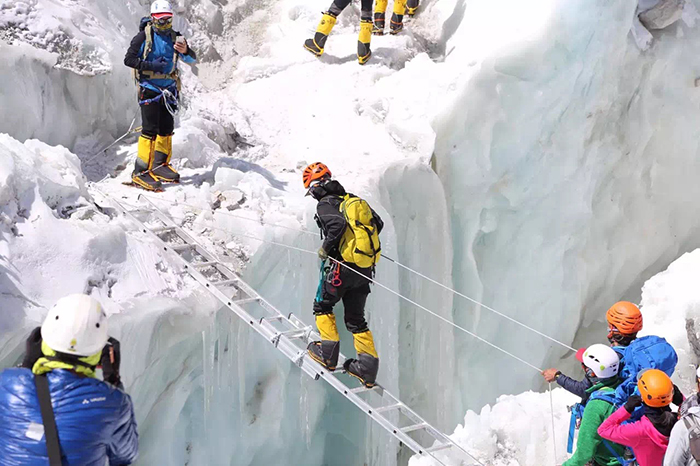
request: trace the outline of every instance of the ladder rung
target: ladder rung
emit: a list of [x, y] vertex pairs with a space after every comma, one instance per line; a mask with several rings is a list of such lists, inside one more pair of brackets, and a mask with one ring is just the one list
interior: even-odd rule
[[157, 235], [162, 233], [174, 231], [176, 230], [176, 227], [173, 227], [170, 226], [166, 227], [158, 227], [150, 229], [151, 232]]
[[233, 302], [233, 304], [242, 305], [248, 304], [249, 303], [258, 301], [261, 298], [255, 297], [251, 298], [241, 299]]
[[212, 284], [218, 287], [221, 286], [226, 286], [230, 285], [235, 284], [240, 280], [237, 279], [233, 279], [229, 280], [225, 280], [216, 282], [212, 282]]
[[396, 404], [390, 405], [382, 407], [375, 409], [375, 413], [376, 412], [380, 413], [400, 408], [405, 405], [398, 403]]
[[439, 444], [429, 448], [425, 449], [425, 451], [430, 453], [439, 451], [444, 450], [450, 448], [454, 446], [454, 444], [448, 442], [446, 443]]
[[367, 387], [363, 385], [363, 386], [355, 388], [350, 390], [351, 393], [356, 394], [361, 393], [372, 390], [375, 387], [369, 388]]
[[126, 212], [133, 215], [135, 214], [148, 213], [152, 213], [153, 211], [149, 209], [143, 208], [138, 208], [131, 210], [127, 210]]
[[401, 432], [406, 433], [415, 431], [423, 429], [424, 429], [429, 426], [428, 425], [427, 423], [420, 423], [401, 428], [400, 427]]
[[[266, 317], [262, 317], [259, 322], [261, 323], [264, 321], [271, 322], [275, 321], [284, 320], [287, 318], [282, 315], [276, 315], [278, 316]], [[256, 300], [259, 298], [255, 298]]]
[[183, 244], [181, 245], [177, 245], [171, 246], [171, 250], [178, 252], [186, 251], [190, 249], [194, 249], [196, 247], [195, 245], [187, 244]]
[[191, 263], [189, 264], [196, 268], [204, 268], [213, 266], [219, 264], [219, 262], [217, 261], [207, 261], [209, 262], [195, 263]]
[[307, 327], [307, 328], [291, 330], [277, 333], [276, 335], [272, 337], [271, 342], [276, 346], [278, 346], [280, 340], [283, 336], [289, 339], [293, 339], [305, 337], [307, 333], [311, 330]]

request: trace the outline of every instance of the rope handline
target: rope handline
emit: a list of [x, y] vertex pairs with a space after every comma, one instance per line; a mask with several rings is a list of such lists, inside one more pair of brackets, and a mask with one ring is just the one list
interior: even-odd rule
[[552, 429], [553, 455], [554, 453], [554, 463], [556, 466], [558, 457], [557, 454], [556, 441], [555, 430], [556, 432], [555, 425], [554, 409], [553, 402], [552, 383], [550, 382], [548, 383], [549, 387], [550, 409], [551, 413]]
[[[339, 264], [349, 270], [365, 278], [372, 283], [382, 288], [450, 325], [501, 352], [517, 360], [540, 373], [543, 371], [536, 366], [515, 355], [451, 321], [410, 299], [371, 278], [367, 277], [343, 263], [330, 257], [329, 259]], [[224, 231], [239, 236], [282, 247], [316, 256], [317, 252], [269, 240], [264, 239], [250, 235], [236, 232], [215, 227], [204, 227]], [[185, 219], [172, 216], [173, 219], [183, 220]]]
[[126, 133], [125, 133], [110, 144], [95, 154], [84, 163], [87, 165], [93, 160], [106, 151], [118, 143], [130, 134], [140, 131], [142, 127], [138, 127], [134, 128], [135, 123], [138, 115], [138, 109]]
[[491, 307], [480, 302], [472, 298], [446, 286], [441, 283], [414, 270], [386, 256], [382, 256], [386, 259], [400, 267], [410, 271], [424, 279], [441, 287], [469, 301], [490, 311], [539, 335], [572, 351], [576, 351], [574, 348], [547, 335], [515, 319], [496, 310]]
[[[567, 349], [575, 352], [576, 349], [507, 315], [500, 312], [495, 309], [472, 298], [429, 277], [397, 261], [386, 255], [382, 254], [382, 257], [402, 268], [456, 295], [488, 310], [516, 324], [541, 336]], [[272, 223], [236, 215], [226, 212], [217, 212], [220, 214], [265, 225], [272, 226], [316, 236], [319, 234], [305, 229], [290, 227], [284, 225]], [[161, 198], [156, 198], [144, 195], [145, 198], [154, 201], [163, 201], [175, 205], [181, 205], [193, 208], [202, 212], [206, 210], [201, 207], [177, 201], [171, 201]]]

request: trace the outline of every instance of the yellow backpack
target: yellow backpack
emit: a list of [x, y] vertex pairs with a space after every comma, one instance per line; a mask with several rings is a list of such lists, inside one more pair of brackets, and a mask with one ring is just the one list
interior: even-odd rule
[[380, 220], [374, 217], [374, 212], [365, 200], [350, 194], [342, 196], [343, 201], [340, 205], [340, 211], [344, 216], [348, 226], [341, 240], [339, 250], [344, 261], [355, 264], [362, 268], [371, 268], [379, 261], [381, 254], [381, 246], [379, 238]]

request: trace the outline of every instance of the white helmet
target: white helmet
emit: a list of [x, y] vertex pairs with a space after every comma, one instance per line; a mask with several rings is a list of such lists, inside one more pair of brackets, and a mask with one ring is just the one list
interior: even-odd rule
[[82, 294], [72, 294], [58, 300], [56, 304], [51, 308], [41, 328], [41, 336], [45, 343], [54, 351], [81, 356], [90, 356], [102, 350], [108, 340], [107, 317], [98, 301], [92, 297]]
[[150, 11], [151, 15], [168, 13], [171, 15], [173, 14], [173, 10], [172, 6], [169, 1], [165, 0], [157, 0], [152, 3]]
[[587, 349], [583, 354], [581, 358], [582, 363], [593, 371], [598, 379], [605, 379], [613, 377], [618, 374], [620, 359], [618, 355], [613, 349], [606, 345], [600, 344], [594, 344]]

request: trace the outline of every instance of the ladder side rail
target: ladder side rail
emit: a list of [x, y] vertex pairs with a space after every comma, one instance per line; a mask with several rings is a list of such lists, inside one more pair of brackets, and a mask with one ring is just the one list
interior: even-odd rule
[[[348, 399], [382, 427], [417, 454], [427, 454], [440, 464], [446, 466], [443, 462], [424, 447], [405, 433], [358, 395], [354, 393], [330, 371], [308, 358], [297, 360], [300, 348], [291, 340], [281, 335], [276, 348], [315, 380], [322, 377], [337, 391]], [[102, 193], [106, 197], [113, 202], [120, 211], [165, 250], [173, 253], [185, 268], [188, 274], [208, 290], [223, 304], [245, 321], [258, 333], [271, 342], [276, 332], [262, 324], [220, 290], [170, 246], [155, 233], [149, 229], [137, 218], [117, 201]], [[471, 455], [443, 433], [433, 427], [389, 392], [382, 389], [382, 396], [402, 405], [400, 409], [406, 417], [417, 423], [426, 423], [426, 430], [436, 441], [442, 440], [453, 445], [471, 459]], [[224, 275], [237, 280], [242, 292], [252, 297], [257, 297], [262, 307], [274, 314], [280, 315], [292, 327], [299, 328], [298, 324], [286, 317], [276, 308], [262, 297], [236, 274], [220, 262], [221, 269], [228, 271]], [[148, 199], [141, 195], [152, 207], [154, 214], [167, 225], [172, 226], [184, 242], [194, 245], [206, 253], [202, 255], [210, 262], [218, 261], [218, 258], [203, 247], [190, 235], [177, 225]], [[312, 332], [315, 337], [319, 334]], [[270, 323], [263, 321], [271, 327]]]
[[[259, 325], [256, 325], [256, 319], [242, 308], [234, 304], [232, 299], [229, 298], [217, 288], [205, 277], [198, 271], [191, 267], [186, 267], [187, 273], [208, 290], [221, 302], [235, 313], [266, 339], [270, 342], [274, 335]], [[170, 249], [167, 244], [158, 236], [143, 225], [141, 221], [134, 216], [117, 201], [112, 199], [113, 202], [124, 215], [137, 225], [153, 240], [165, 250]], [[298, 348], [290, 341], [285, 339], [278, 347], [283, 354], [298, 365], [295, 360], [298, 354]], [[319, 376], [317, 372], [312, 365], [303, 365], [300, 368], [314, 379], [317, 380]], [[170, 250], [183, 266], [190, 265], [187, 261], [174, 251]]]

